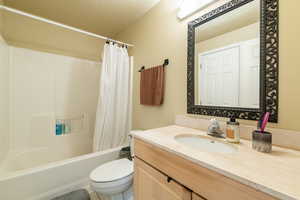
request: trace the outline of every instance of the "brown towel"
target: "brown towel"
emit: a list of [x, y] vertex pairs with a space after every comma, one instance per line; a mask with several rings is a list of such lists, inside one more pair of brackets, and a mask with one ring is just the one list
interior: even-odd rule
[[141, 72], [140, 87], [140, 103], [144, 105], [148, 105], [155, 106], [161, 105], [163, 103], [164, 89], [164, 67], [162, 66], [156, 66], [158, 67], [154, 67], [147, 69], [146, 69]]

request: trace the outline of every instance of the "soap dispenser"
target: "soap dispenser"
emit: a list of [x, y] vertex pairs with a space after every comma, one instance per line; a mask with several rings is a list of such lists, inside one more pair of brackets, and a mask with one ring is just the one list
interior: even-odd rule
[[239, 121], [238, 123], [234, 117], [231, 117], [229, 121], [227, 122], [226, 129], [226, 140], [231, 143], [239, 143], [240, 141], [240, 132]]

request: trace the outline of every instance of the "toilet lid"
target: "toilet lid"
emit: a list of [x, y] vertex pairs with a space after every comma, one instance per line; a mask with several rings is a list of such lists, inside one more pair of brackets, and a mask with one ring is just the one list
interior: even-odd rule
[[109, 182], [116, 181], [116, 180], [124, 178], [132, 174], [133, 172], [133, 162], [127, 159], [118, 159], [120, 160], [115, 160], [104, 164], [98, 167], [92, 171], [90, 175], [90, 179], [95, 182]]

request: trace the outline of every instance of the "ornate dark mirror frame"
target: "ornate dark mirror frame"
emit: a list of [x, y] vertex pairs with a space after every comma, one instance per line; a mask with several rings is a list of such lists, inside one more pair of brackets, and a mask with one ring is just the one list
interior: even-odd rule
[[254, 0], [233, 0], [213, 10], [188, 24], [188, 45], [187, 68], [187, 113], [192, 114], [206, 115], [222, 117], [229, 117], [233, 116], [240, 119], [253, 120], [258, 120], [263, 112], [270, 112], [270, 122], [278, 122], [278, 65], [279, 61], [278, 52], [278, 0], [261, 0], [260, 40], [260, 108], [256, 109], [250, 108], [224, 107], [195, 105], [195, 92], [194, 88], [195, 86], [194, 66], [195, 62], [194, 58], [195, 48], [195, 28], [201, 25], [250, 2]]

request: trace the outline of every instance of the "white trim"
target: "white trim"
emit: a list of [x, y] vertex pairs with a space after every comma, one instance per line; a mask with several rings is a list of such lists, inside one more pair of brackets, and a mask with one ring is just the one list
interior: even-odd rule
[[85, 31], [81, 29], [70, 26], [60, 23], [44, 18], [34, 15], [28, 13], [12, 8], [6, 6], [0, 5], [0, 9], [1, 9], [17, 14], [31, 18], [37, 20], [61, 27], [67, 29], [81, 33], [94, 37], [99, 38], [105, 40], [107, 40], [121, 44], [127, 45], [128, 46], [133, 47], [134, 45], [111, 39], [112, 38], [110, 38], [86, 31]]

